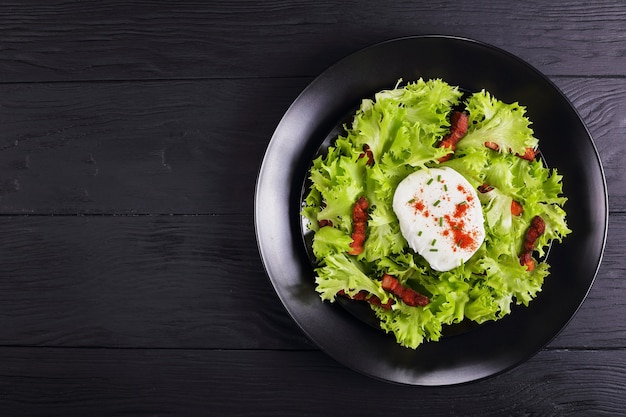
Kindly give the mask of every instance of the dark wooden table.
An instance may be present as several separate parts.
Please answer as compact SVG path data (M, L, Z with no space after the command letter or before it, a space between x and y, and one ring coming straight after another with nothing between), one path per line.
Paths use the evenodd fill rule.
M0 416L54 415L63 416L175 415L248 416L444 415L449 416L558 416L624 415L626 407L626 182L626 5L622 0L502 2L424 1L138 1L2 1L0 16ZM514 53L545 73L572 101L593 135L606 171L610 205L610 226L604 259L589 297L566 329L533 359L506 373L478 383L438 389L394 385L365 377L333 361L304 336L282 307L264 272L255 241L253 203L256 176L271 135L289 105L314 77L343 56L389 38L423 34L444 34L475 38Z

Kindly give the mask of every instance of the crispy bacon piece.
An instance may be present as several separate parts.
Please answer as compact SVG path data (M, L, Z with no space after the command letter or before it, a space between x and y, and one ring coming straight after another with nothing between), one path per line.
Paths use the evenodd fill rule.
M520 216L523 212L523 206L517 201L513 200L511 204L511 211L512 215L516 216Z
M429 298L410 288L401 284L398 279L388 274L384 274L381 283L381 285L384 290L393 294L400 298L404 303L410 306L426 306L429 302Z
M353 207L352 218L353 222L352 241L350 244L351 249L348 253L351 255L360 255L363 251L363 247L366 237L366 229L368 217L367 211L369 204L366 198L362 195Z
M498 151L499 149L499 145L494 142L493 142L488 141L484 143L485 147L486 147L495 151Z
M450 131L441 141L438 146L447 148L451 150L450 153L440 158L438 162L444 162L450 159L454 151L459 140L467 133L468 127L468 116L464 112L454 111L451 116L450 119L451 124Z
M321 221L320 219L318 223L320 228L328 226L333 227L333 225L332 221L326 219L322 219Z
M527 147L529 148L525 148L525 150L524 154L522 154L516 153L515 155L521 158L529 161L533 161L538 154L539 152L533 149L533 148ZM495 151L499 151L499 145L493 142L487 142L483 143L486 147Z
M374 163L374 159L373 154L369 146L370 145L365 144L363 147L363 151L364 152L359 155L359 159L364 158L362 157L367 157L367 161L366 165L371 167Z
M539 216L535 216L531 221L530 225L524 237L523 248L520 255L520 264L526 267L528 271L532 271L534 269L535 265L532 255L537 240L545 231L545 221Z
M521 265L526 267L527 271L531 271L534 269L535 265L531 252L522 252L522 254L520 254L520 263Z
M536 241L545 231L545 221L539 216L535 216L531 221L529 228L526 233L523 247L525 251L533 251Z
M532 148L529 147L525 149L525 153L523 155L519 154L516 154L517 156L521 158L529 161L533 161L536 157L538 153L538 151L537 151Z
M386 303L382 303L381 299L377 296L373 294L368 293L366 290L362 290L357 293L352 297L347 294L344 290L341 290L337 293L340 295L353 300L370 302L370 304L381 307L389 311L394 303L394 300L390 298Z
M493 190L494 188L488 184L486 183L484 183L478 187L478 191L481 193L487 193Z

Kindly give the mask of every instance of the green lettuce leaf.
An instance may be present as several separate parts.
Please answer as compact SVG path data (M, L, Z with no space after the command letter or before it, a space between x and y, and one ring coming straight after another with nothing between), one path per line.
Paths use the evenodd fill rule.
M460 149L468 146L481 147L487 142L497 143L500 152L510 152L524 155L526 148L537 149L538 141L533 135L533 131L530 127L530 121L525 116L525 108L517 103L507 104L497 99L485 90L472 94L467 101L466 106L469 115L469 127L467 135L458 143Z
M324 260L325 265L317 269L316 290L320 295L323 300L334 301L338 292L343 291L349 296L353 296L363 290L380 298L383 303L389 301L389 294L382 289L380 281L371 279L361 268L359 264L355 259L344 253L336 253L327 256Z
M315 256L323 263L329 257L334 254L350 252L350 244L352 241L352 237L338 228L330 227L321 227L315 234L315 237L312 243L312 248Z
M320 157L314 163L310 171L310 179L312 183L312 189L319 193L319 197L311 197L321 199L320 207L315 220L328 220L345 231L350 231L352 222L352 208L355 202L364 192L364 170L366 162L365 158L355 159L345 156L338 156L325 162ZM311 212L307 210L307 217L313 216Z
M364 247L363 257L369 262L375 262L384 257L394 254L402 253L406 246L406 241L400 231L399 225L396 217L389 205L378 204L371 211L368 223L368 235Z
M399 304L392 310L387 310L380 308L375 308L376 314L380 321L380 325L382 330L392 333L395 337L397 342L402 346L414 349L426 340L439 340L442 329L442 323L434 318L433 313L427 309L416 310L403 304Z

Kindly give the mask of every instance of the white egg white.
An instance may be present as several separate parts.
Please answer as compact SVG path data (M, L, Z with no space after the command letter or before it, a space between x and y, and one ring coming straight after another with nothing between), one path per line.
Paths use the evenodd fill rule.
M393 209L399 221L400 229L410 248L425 258L432 268L437 271L448 271L466 262L479 248L485 239L484 218L477 192L464 177L452 168L442 167L416 171L402 180L396 189L393 200Z

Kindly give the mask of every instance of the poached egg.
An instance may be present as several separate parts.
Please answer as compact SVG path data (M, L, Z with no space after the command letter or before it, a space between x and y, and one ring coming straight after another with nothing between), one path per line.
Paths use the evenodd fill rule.
M479 248L485 239L484 218L480 202L476 191L460 173L449 167L422 169L409 175L398 184L393 199L393 209L399 221L400 229L409 246L426 260L434 270L442 272L451 270L466 262Z

